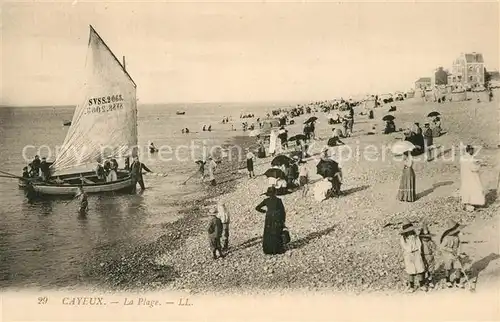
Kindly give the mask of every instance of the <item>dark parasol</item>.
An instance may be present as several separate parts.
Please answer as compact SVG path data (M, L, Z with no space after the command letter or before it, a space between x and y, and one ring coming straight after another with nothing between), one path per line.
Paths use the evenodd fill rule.
M383 117L382 120L385 121L391 121L395 119L396 118L392 115L387 115Z
M288 141L295 141L302 140L306 140L306 136L303 134L298 134L296 135L295 135L289 138Z
M304 122L304 124L315 122L318 118L314 116L312 117L311 117Z
M267 177L272 177L278 179L286 179L286 175L285 174L281 169L275 168L270 168L263 174Z
M284 165L288 166L294 161L285 155L278 155L272 160L271 165L274 166L279 166Z
M432 112L427 115L429 117L434 117L442 115L438 112L436 111L435 111Z
M337 162L333 160L322 160L324 159L320 160L316 167L317 169L317 174L318 174L325 178L326 177L333 177L336 173L340 172L340 170Z

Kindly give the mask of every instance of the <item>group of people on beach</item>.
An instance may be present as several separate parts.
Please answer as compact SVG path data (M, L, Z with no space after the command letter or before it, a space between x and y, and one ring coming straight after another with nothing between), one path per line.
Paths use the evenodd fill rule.
M413 292L419 289L425 291L435 287L436 279L435 279L438 267L436 267L438 250L437 246L433 239L434 234L430 232L427 224L423 223L420 228L414 225L410 221L405 219L402 224L400 243L403 254L405 270L408 276L407 291ZM461 261L466 255L460 252L460 231L464 226L450 219L446 223L446 229L441 236L439 240L443 263L446 286L451 287L455 286L463 288L467 276L463 270L463 266Z
M447 228L440 238L437 246L426 223L419 228L407 220L403 220L400 243L403 254L405 270L408 275L407 289L411 292L419 289L424 291L435 286L437 273L436 260L438 248L441 250L446 287L464 287L464 279L468 280L460 260L466 255L460 253L460 231L463 226L452 220L446 223ZM289 193L291 188L302 187L302 197L308 193L309 176L305 154L300 153L293 156L291 162L273 166L271 168L278 168L286 174L284 178L269 177L265 198L256 206L255 210L265 214L262 247L264 254L280 254L285 252L290 241L290 237L286 223L286 209L279 195ZM434 145L433 139L442 135L441 116L435 116L421 128L419 122L407 127L403 130L404 139L414 144L416 148L403 154L403 171L397 196L400 201L412 202L417 199L415 173L413 169L413 157L426 152L426 161L432 160L430 151ZM474 147L467 145L461 157L461 199L464 209L471 211L486 202L478 172L480 165L474 156ZM344 144L339 137L348 137L352 124L344 131L333 128L332 144L328 144L321 152L320 162L334 161L337 165L337 169L332 175L324 176L314 187L314 200L322 201L332 196L341 196L342 174L342 165L336 158L334 147ZM215 259L217 251L223 257L223 251L227 249L228 219L212 219L209 228L209 236L213 238L210 244ZM288 131L281 125L276 139L280 140L281 151L271 151L273 156L288 150ZM248 148L246 158L249 178L255 178L254 166L255 154ZM295 143L297 147L314 138L310 131L310 124L306 124L308 129L304 134L309 134ZM210 211L214 218L218 217L226 218L227 210L219 207ZM263 140L258 137L259 155L266 156ZM227 228L213 229L213 227L222 227L225 222ZM222 248L219 238L225 237Z

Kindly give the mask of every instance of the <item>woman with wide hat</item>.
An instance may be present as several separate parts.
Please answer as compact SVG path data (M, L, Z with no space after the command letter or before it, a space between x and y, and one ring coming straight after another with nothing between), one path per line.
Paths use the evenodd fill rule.
M425 291L426 289L422 282L423 282L423 274L425 270L424 262L423 262L421 249L422 245L420 240L417 235L416 228L409 220L405 219L402 225L400 242L403 252L405 270L408 275L408 291L413 292L419 288Z
M440 243L441 247L444 266L446 273L446 283L448 287L452 287L454 283L458 287L464 287L460 280L462 273L462 265L459 259L459 255L460 243L459 234L461 230L464 226L459 224L453 220L449 219L446 224L446 229L443 233L440 239Z
M285 227L286 215L284 206L282 200L276 196L276 187L269 187L265 193L267 197L255 208L258 211L266 214L265 219L265 223L263 235L263 253L272 255L284 253L283 232ZM266 210L262 209L266 206Z

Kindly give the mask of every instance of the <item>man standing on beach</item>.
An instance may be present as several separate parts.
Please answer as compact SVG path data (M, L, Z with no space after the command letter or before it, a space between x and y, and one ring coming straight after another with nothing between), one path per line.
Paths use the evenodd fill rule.
M145 190L144 179L143 181L142 171L143 169L148 172L153 172L148 168L141 162L139 160L138 156L135 156L133 161L130 167L130 175L132 179L133 186L133 190L132 190L135 194L136 188L136 184L139 183L141 190Z
M425 123L424 126L423 137L424 135L424 147L426 155L426 161L431 161L431 156L433 141L432 129L430 127L429 123Z
M213 208L209 209L210 218L209 225L207 230L210 247L212 253L213 259L217 259L217 252L219 253L219 257L224 257L221 247L221 239L223 226L221 220L217 216L217 210Z
M353 133L354 117L354 111L353 107L349 105L349 117L350 115L349 122L349 129L351 134Z

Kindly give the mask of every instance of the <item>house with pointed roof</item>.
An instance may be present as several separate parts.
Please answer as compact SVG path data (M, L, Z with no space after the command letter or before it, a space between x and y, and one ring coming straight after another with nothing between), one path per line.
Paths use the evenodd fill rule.
M432 86L432 81L431 77L420 77L415 83L415 89L425 89Z
M462 86L467 88L471 88L484 85L485 81L485 76L484 59L482 53L471 52L473 53L463 53L453 62L452 66L452 70L450 75L448 75L448 84L449 84L456 88Z

